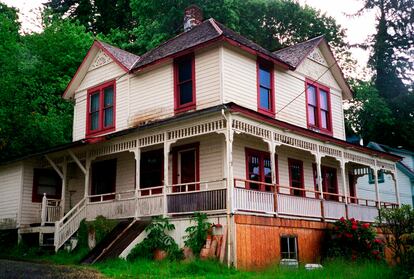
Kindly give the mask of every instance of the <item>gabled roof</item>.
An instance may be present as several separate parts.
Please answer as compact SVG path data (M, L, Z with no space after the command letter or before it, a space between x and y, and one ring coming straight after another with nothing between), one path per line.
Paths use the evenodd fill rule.
M393 153L402 154L407 154L413 157L414 153L414 152L407 150L403 149L399 149L393 148L387 145L381 144L374 142L370 141L367 146L372 149L378 150L382 152L387 152L391 154ZM402 160L396 163L398 169L405 174L412 180L414 181L414 171L404 164Z
M287 68L290 66L282 60L273 55L272 53L259 45L223 25L212 18L204 21L200 24L194 27L190 31L184 32L154 48L141 56L134 66L132 71L135 71L143 67L165 58L180 54L185 51L189 51L198 46L212 42L223 40L236 45L239 47L243 47L252 51L259 55L262 55Z
M70 98L83 79L89 67L99 50L101 50L106 54L126 72L129 72L132 68L134 64L138 61L140 57L136 55L103 42L96 40L89 49L87 53L82 62L78 68L74 76L66 88L62 96L64 98Z
M288 47L283 48L272 53L275 55L275 56L284 61L294 68L298 67L303 60L320 44L324 37L323 36L319 36L304 42Z

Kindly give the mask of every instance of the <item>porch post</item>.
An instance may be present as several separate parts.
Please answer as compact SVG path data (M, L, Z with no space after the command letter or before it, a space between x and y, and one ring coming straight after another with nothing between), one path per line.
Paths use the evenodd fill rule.
M138 201L140 185L140 166L141 152L141 148L139 147L137 147L135 151L134 149L135 159L135 165L136 163L135 170L136 171L135 178L135 204L136 208L135 213L135 218L138 218L139 212L139 205Z
M348 191L346 183L346 164L343 158L340 162L341 173L343 186L343 192L345 203L346 205L348 202Z
M237 264L235 246L236 237L233 233L235 225L234 224L234 216L232 219L232 214L234 213L233 202L233 189L234 185L233 166L233 151L234 131L232 128L232 124L231 113L227 117L227 130L225 134L226 145L227 179L227 252L227 263L230 267L232 257L236 266Z
M66 187L67 181L67 160L65 155L64 157L62 167L62 173L63 175L62 180L61 199L61 219L65 214L64 212L65 210Z
M276 165L275 160L276 150L276 145L274 141L270 140L271 141L267 141L269 151L270 155L271 171L271 176L272 184L275 185L276 185L277 180L276 179Z
M400 199L399 187L398 182L397 175L397 171L396 171L392 173L392 177L393 177L395 189L396 199L398 206L399 208L401 204Z
M89 156L89 154L88 153L86 157L85 176L84 194L84 198L87 198L89 194L90 174L90 170L91 160Z
M315 157L317 170L317 181L318 189L320 193L320 199L324 199L323 192L322 181L323 181L322 177L321 164L321 156L319 155L319 151L318 153Z
M166 217L168 212L167 197L167 191L169 172L169 155L171 144L171 142L168 142L167 139L167 133L166 131L164 138L165 139L164 144L164 180L163 199L163 216Z
M373 171L374 180L375 184L375 190L376 196L377 208L380 208L380 202L381 204L379 192L378 179L378 174L377 163L375 159L375 165Z

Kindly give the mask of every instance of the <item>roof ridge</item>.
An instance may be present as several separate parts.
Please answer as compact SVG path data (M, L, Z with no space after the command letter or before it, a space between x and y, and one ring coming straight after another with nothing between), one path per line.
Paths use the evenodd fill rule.
M223 30L218 26L215 19L214 18L210 18L208 19L212 25L216 30L219 34L219 35L223 34Z

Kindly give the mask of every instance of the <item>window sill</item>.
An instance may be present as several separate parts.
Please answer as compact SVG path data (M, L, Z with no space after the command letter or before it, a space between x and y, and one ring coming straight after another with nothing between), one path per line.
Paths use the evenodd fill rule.
M327 135L332 136L333 136L333 132L330 130L320 129L319 127L308 125L308 129L313 131L316 132Z
M192 104L188 104L183 106L178 107L174 109L174 113L177 114L185 112L191 110L195 110L196 108L196 104L194 103L190 103Z
M258 110L258 112L267 116L269 116L273 118L275 118L275 112L273 111L266 110L259 107Z
M92 132L87 132L85 136L87 137L85 138L92 136L102 135L103 134L115 131L115 126L114 126L112 127L111 127L100 130Z

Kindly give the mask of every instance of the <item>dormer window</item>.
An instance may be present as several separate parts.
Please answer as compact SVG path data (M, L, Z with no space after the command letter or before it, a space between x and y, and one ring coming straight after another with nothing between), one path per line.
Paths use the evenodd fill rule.
M332 135L331 107L330 100L330 89L310 80L306 80L306 90L307 112L307 120L308 128L322 132L327 134Z
M257 93L258 111L268 115L274 117L275 113L274 112L274 92L273 65L265 61L257 61Z
M88 90L87 103L88 108L87 113L87 135L92 135L99 134L107 132L114 130L115 126L115 80L110 82L106 83Z
M191 54L177 59L174 62L174 92L175 112L181 112L193 109L196 107L195 82L195 66L194 55Z

